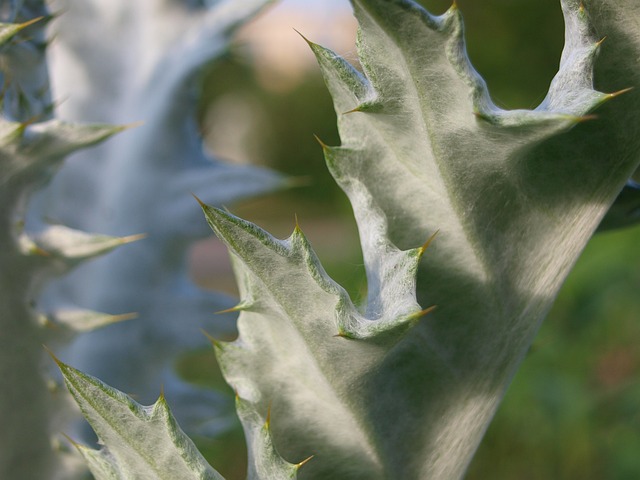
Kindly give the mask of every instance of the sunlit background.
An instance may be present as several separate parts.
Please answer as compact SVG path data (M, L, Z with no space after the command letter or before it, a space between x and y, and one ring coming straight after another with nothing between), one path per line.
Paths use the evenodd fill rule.
M630 480L640 478L640 227L596 236L574 270L509 391L470 468L467 479L520 480L532 479ZM339 144L333 107L308 46L296 30L312 41L329 47L356 63L355 26L347 0L284 0L242 30L228 56L213 67L206 79L201 121L210 150L230 161L262 164L296 178L297 187L264 198L229 207L233 212L257 223L281 238L291 234L295 214L329 273L358 300L366 289L355 224L348 203L327 172L315 134L328 144ZM466 20L469 56L488 82L495 102L506 108L531 108L541 101L557 67L564 37L559 0L457 0ZM198 245L194 252L194 276L204 285L235 294L235 285L224 247L213 238ZM228 478L244 478L243 441L239 428L220 440L201 440L200 446ZM222 379L211 379L215 360L208 351L197 358L201 369L185 368L185 376L225 389ZM441 14L451 5L449 1L422 1L433 13Z

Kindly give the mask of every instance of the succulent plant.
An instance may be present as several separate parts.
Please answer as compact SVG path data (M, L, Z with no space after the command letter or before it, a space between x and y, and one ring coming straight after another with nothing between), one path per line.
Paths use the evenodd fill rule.
M231 251L241 293L238 340L229 343L213 341L225 378L236 391L241 405L251 405L250 421L240 407L249 446L257 442L257 419L268 416L272 441L280 455L291 463L313 454L313 460L300 473L301 478L448 479L461 478L512 377L572 265L640 162L637 114L640 98L632 89L640 83L638 29L640 5L630 0L561 0L567 34L559 69L543 102L534 110L504 111L493 104L485 84L466 58L462 17L455 4L442 16L434 16L410 0L351 0L359 25L358 48L363 74L334 53L310 42L335 102L342 146L322 146L330 170L350 199L359 228L368 282L367 304L356 307L344 290L327 276L298 225L287 240L277 240L263 230L220 209L202 205L208 222ZM92 413L102 395L117 396L112 389L71 369L63 365L64 378L95 428L135 429L129 422ZM100 454L116 469L125 460L113 452L120 446L107 442ZM249 478L285 478L288 474L250 471Z

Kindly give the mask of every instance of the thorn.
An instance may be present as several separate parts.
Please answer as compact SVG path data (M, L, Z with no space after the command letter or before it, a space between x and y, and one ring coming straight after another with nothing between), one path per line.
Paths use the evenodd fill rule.
M164 388L164 384L161 384L160 388L160 392L158 400L163 402L166 401L165 396Z
M417 320L418 319L423 317L435 310L437 307L437 305L433 305L429 307L420 311L413 315L413 318Z
M361 109L361 105L359 105L353 109L342 113L342 115L345 115L353 113L359 112L363 111Z
M244 310L247 306L242 302L230 308L214 312L214 314L222 314L236 312Z
M64 365L55 355L45 344L42 345L46 352L50 355L53 360L58 366L60 369Z
M46 16L41 16L25 22L19 25L20 30L21 30L27 27L44 19L45 17Z
M604 36L603 38L595 43L596 48L601 46L607 38L607 36Z
M325 150L329 149L329 146L322 141L318 136L314 134L314 137L318 143L319 143L323 150Z
M294 232L300 233L302 232L298 219L297 213L294 213L295 225Z
M479 120L485 121L491 123L491 118L485 114L478 110L474 110L473 113L474 116Z
M348 334L348 333L340 329L340 330L337 334L333 335L333 339L334 338L338 337L348 339L353 339L353 337Z
M128 124L124 124L117 127L120 131L128 130L131 129L139 127L143 125L144 125L144 121L139 121Z
M61 434L71 445L77 449L83 448L82 447L82 445L72 439L70 436L63 432L60 432L60 436Z
M291 188L311 186L313 184L313 180L312 176L308 175L306 176L301 176L291 177L285 180L285 185Z
M24 133L24 130L33 124L38 122L43 119L44 114L40 114L32 117L20 123L20 128Z
M581 0L579 6L579 13L584 13L585 9L585 7L583 1Z
M271 412L272 402L270 401L268 406L267 415L264 427L268 430L270 429L271 417Z
M295 465L295 469L299 469L307 463L312 459L314 458L314 455L312 455Z
M132 320L138 318L139 314L139 313L135 312L131 312L129 313L121 314L117 315L113 315L111 318L111 323L118 323L120 322Z
M608 94L607 97L610 98L614 98L630 91L634 89L634 87L630 87Z
M122 244L126 244L131 243L147 238L148 234L144 233L140 233L142 234L136 234L123 237L121 237L121 240Z
M311 47L318 45L313 42L312 42L299 31L297 29L293 28L293 29L307 44Z
M421 257L433 241L438 234L440 230L438 230L440 229L436 230L420 248L419 251L419 256Z
M458 5L457 0L453 0L451 5L450 10L457 10L459 8Z
M203 202L192 192L191 193L191 194L198 203L199 204L201 208L205 209L208 206Z
M577 123L581 123L598 119L598 116L594 114L588 114L590 115L576 116L571 118Z
M208 333L203 329L200 329L201 333L203 333L207 339L211 342L213 346L218 348L222 348L222 342L221 342ZM236 395L237 397L237 393L236 391Z

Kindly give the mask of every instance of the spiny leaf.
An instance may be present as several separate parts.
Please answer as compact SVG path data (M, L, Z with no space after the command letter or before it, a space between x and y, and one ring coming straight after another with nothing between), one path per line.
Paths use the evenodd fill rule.
M66 385L105 447L97 453L80 450L90 460L89 465L98 480L118 478L153 479L201 479L220 480L224 478L206 462L189 438L184 434L175 421L163 396L152 406L144 407L134 402L131 398L96 379L70 367L56 359L58 365L63 375Z
M493 103L485 84L467 59L461 15L456 6L437 18L410 0L351 0L359 23L358 50L363 74L331 51L311 43L335 103L342 146L322 145L329 169L350 199L359 228L369 288L366 305L356 309L344 291L327 277L303 235L297 229L288 240L276 240L261 229L219 210L204 207L208 222L232 251L242 299L238 341L215 347L226 379L243 396L263 409L272 402L273 438L286 459L316 454L306 474L311 478L359 478L448 479L461 477L513 374L569 270L605 212L640 161L637 113L640 96L626 90L626 103L617 98L628 88L640 85L640 72L610 49L639 51L636 33L616 2L563 0L566 39L560 67L543 102L535 110L502 110ZM441 233L428 249L419 272L420 246L437 230ZM421 277L419 297L426 309L416 303L416 270ZM600 90L593 88L595 67ZM633 6L634 18L640 18L640 7ZM430 314L417 323L421 312Z

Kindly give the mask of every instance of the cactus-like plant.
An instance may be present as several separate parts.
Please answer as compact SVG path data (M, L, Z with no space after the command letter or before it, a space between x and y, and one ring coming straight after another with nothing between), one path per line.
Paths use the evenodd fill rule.
M301 473L304 478L350 478L460 479L514 373L572 265L640 161L640 136L637 131L640 96L626 90L640 84L638 68L640 5L630 0L561 0L567 33L560 67L543 102L534 110L504 111L493 104L485 84L467 60L461 16L456 5L436 18L410 0L351 0L360 25L358 48L364 75L332 52L311 43L336 106L342 146L323 146L329 169L350 198L360 232L368 283L367 305L354 306L345 291L327 276L298 226L287 240L277 240L263 230L220 209L202 205L208 222L231 250L241 293L238 341L213 342L223 373L240 398L263 416L269 409L273 441L283 458L293 462L312 454L314 459ZM110 414L102 395L127 403L108 387L63 365L66 382L97 431L136 428ZM120 446L108 442L100 455L116 466L127 460L115 452ZM254 423L243 420L250 445L255 441ZM249 478L281 478L285 475L250 472ZM105 409L96 416L96 405Z
M0 31L0 52L3 90L0 120L0 308L0 377L3 381L0 402L0 478L70 478L63 459L54 453L56 442L52 435L59 432L65 395L52 396L46 373L48 368L43 356L42 343L52 344L64 340L73 332L87 330L119 319L86 311L80 316L73 316L38 313L35 302L37 293L48 278L65 272L85 259L93 257L111 249L127 240L86 234L57 225L48 226L27 234L24 228L25 214L29 195L48 181L67 154L101 141L122 129L114 126L94 125L81 126L48 119L51 109L44 51L44 28L50 17L41 1L6 3L2 4Z

